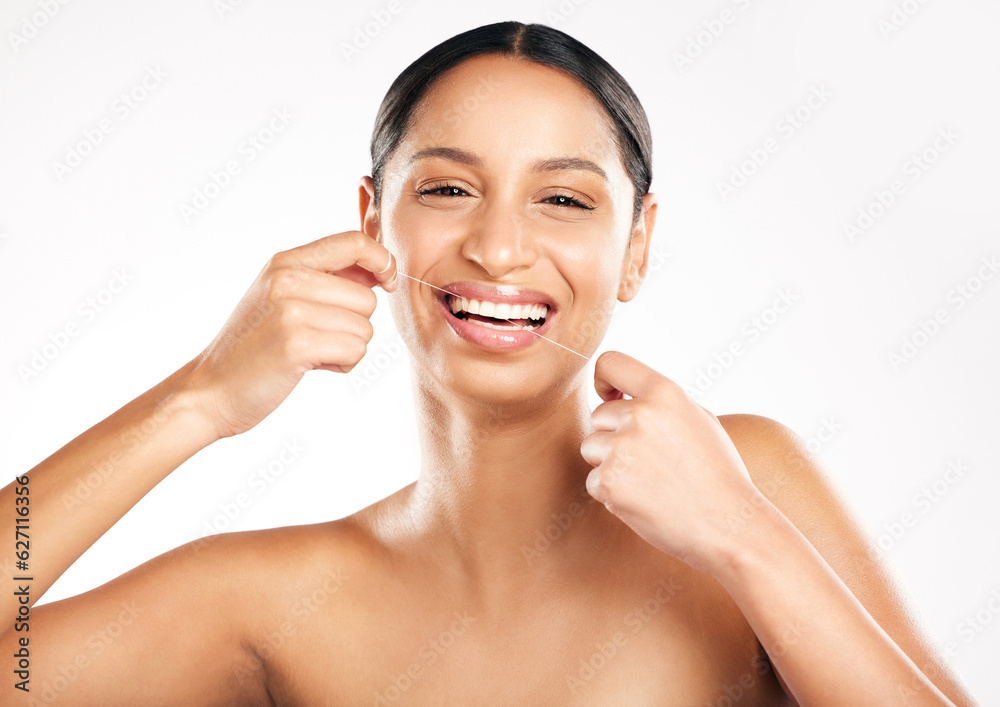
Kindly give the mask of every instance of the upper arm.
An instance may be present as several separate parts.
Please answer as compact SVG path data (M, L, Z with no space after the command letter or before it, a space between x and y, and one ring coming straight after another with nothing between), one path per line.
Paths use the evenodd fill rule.
M29 633L8 632L0 642L0 654L13 656L19 637L30 637L30 694L14 688L9 678L0 686L1 704L27 704L29 697L60 705L197 704L201 705L270 704L261 675L251 680L239 679L235 666L246 664L246 610L252 608L241 591L246 572L243 552L238 551L237 542L228 536L217 536L193 542L160 556L115 579L84 594L31 608Z
M719 418L740 454L755 484L765 497L787 517L810 542L875 620L935 685L957 705L975 705L974 701L920 625L919 614L909 602L905 589L880 551L863 528L799 435L774 420L757 415L726 415Z

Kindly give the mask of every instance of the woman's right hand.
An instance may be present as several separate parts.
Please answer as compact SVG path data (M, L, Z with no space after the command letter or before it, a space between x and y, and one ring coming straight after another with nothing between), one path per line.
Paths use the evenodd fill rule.
M396 287L395 260L384 246L360 231L346 231L287 251L279 252L269 260L212 343L193 361L184 385L193 393L221 439L248 431L273 411L290 393L306 372L315 369L349 372L363 357L374 330L369 320L378 302L371 288L378 284L391 293Z

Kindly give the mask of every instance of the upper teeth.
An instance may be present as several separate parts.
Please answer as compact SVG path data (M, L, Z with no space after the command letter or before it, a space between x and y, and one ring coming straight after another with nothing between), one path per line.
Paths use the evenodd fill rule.
M453 313L463 312L501 319L530 319L539 320L544 318L548 311L548 306L543 304L521 304L499 303L462 297L449 296L449 305Z

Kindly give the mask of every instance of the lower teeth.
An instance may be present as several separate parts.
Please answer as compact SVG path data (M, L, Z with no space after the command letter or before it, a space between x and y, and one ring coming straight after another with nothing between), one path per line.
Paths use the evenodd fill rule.
M529 324L526 326L519 325L511 323L506 325L487 322L476 320L465 320L478 325L499 330L508 330L512 329L519 330L526 330L531 331L540 327L540 324Z

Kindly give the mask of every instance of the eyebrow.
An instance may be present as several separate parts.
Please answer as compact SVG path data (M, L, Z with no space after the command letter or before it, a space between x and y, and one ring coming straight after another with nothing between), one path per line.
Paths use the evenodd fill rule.
M594 172L608 182L608 177L605 171L593 161L587 159L572 157L560 157L540 160L531 165L530 172L537 173L553 171L578 170ZM435 157L445 159L474 167L484 167L483 162L477 155L459 148L445 147L431 147L416 152L409 159L410 164L418 160Z

